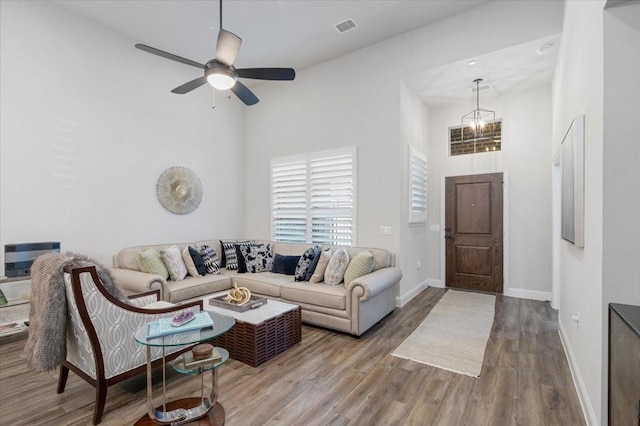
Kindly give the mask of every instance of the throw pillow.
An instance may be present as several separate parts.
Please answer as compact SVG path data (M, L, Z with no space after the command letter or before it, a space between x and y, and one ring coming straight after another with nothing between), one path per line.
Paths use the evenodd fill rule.
M148 248L138 254L137 259L138 265L141 271L144 272L153 274L158 275L165 279L165 280L169 277L169 273L161 258L160 253L156 250L152 248Z
M273 263L273 258L270 244L257 244L254 246L241 246L240 250L245 262L246 268L246 272L251 273L256 273L260 272L271 271Z
M309 267L305 276L305 281L310 281L311 278L316 268L322 253L322 252L323 251L319 250L318 251L314 257L314 258L309 266Z
M247 268L245 258L241 249L247 247L254 247L252 246L237 244L236 244L235 247L237 262L237 272L240 273L245 273L247 272Z
M277 273L288 275L295 275L295 270L300 259L300 256L288 256L277 254L275 254L271 271Z
M182 255L180 251L177 246L173 245L160 252L161 257L169 273L170 279L174 281L179 281L183 280L186 276L188 272L183 260Z
M221 253L220 263L220 267L226 267L226 253L225 244L229 245L230 244L235 244L236 240L225 240L227 241L220 240L221 248L222 248Z
M295 270L295 281L304 281L306 277L307 271L316 254L320 251L320 247L316 245L316 246L307 249L300 258Z
M340 248L334 252L327 266L324 276L324 281L326 285L337 285L341 283L344 277L344 274L349 262L349 257L348 253L345 248Z
M321 283L324 279L324 274L327 266L331 258L333 253L330 247L322 252L312 276L309 281L311 283Z
M201 276L195 264L193 259L190 254L190 250L189 252L190 247L186 246L182 252L181 255L188 272L191 276L197 277Z
M367 250L359 253L350 261L345 271L344 275L344 279L345 285L349 285L353 280L357 278L372 272L375 266L375 260L374 256L372 252Z
M234 242L223 242L223 249L225 252L225 264L227 270L238 270L238 259L235 246L236 244L243 245L255 245L255 241L251 240L252 241Z
M207 269L204 263L204 261L202 257L198 251L194 248L190 246L188 247L189 253L190 255L200 276L205 276L207 273Z
M203 262L206 268L208 274L220 274L220 265L219 260L216 253L214 249L209 246L203 243L199 248L199 252L202 257Z

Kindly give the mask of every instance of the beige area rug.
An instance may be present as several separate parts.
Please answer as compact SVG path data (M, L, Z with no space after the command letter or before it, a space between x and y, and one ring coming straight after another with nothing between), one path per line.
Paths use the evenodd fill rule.
M445 294L419 326L395 350L392 355L422 363L454 372L479 378L482 368L484 355L494 318L495 308L495 296L491 295L460 291L450 290Z

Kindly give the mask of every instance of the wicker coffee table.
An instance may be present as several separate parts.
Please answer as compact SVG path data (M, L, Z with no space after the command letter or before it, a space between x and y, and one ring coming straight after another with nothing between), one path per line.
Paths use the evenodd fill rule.
M210 305L209 299L226 293L217 293L202 297L204 310L222 313L234 317L236 322L232 329L225 334L217 337L210 342L215 346L219 346L228 350L231 358L255 367L273 358L301 341L301 310L299 306L278 301L270 300L263 306L244 312L239 312Z

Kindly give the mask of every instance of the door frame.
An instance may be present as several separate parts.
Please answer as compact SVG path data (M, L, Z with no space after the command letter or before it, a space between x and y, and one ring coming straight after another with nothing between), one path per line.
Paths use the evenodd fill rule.
M508 169L488 169L490 170L445 173L441 175L440 202L440 270L441 287L446 287L446 244L444 244L446 211L446 196L445 183L447 177L452 177L478 175L484 174L499 173L503 173L503 250L503 295L510 296L509 265L509 254L510 252L509 241L509 174Z

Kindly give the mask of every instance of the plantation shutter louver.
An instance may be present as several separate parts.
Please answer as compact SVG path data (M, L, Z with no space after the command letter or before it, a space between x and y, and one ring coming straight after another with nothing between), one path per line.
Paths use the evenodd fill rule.
M355 147L351 147L275 159L271 159L272 183L272 240L279 241L349 246L355 244L355 215L356 198Z
M413 223L426 222L427 218L427 164L426 157L412 147L410 148L410 189L409 194L410 212L409 223Z
M326 158L312 159L309 166L310 172L310 200L312 227L312 243L319 244L344 245L351 245L353 233L353 207L354 203L353 180L353 159L351 154Z
M307 178L306 161L300 161L285 164L272 166L272 213L273 239L277 241L287 241L304 243L307 239Z

